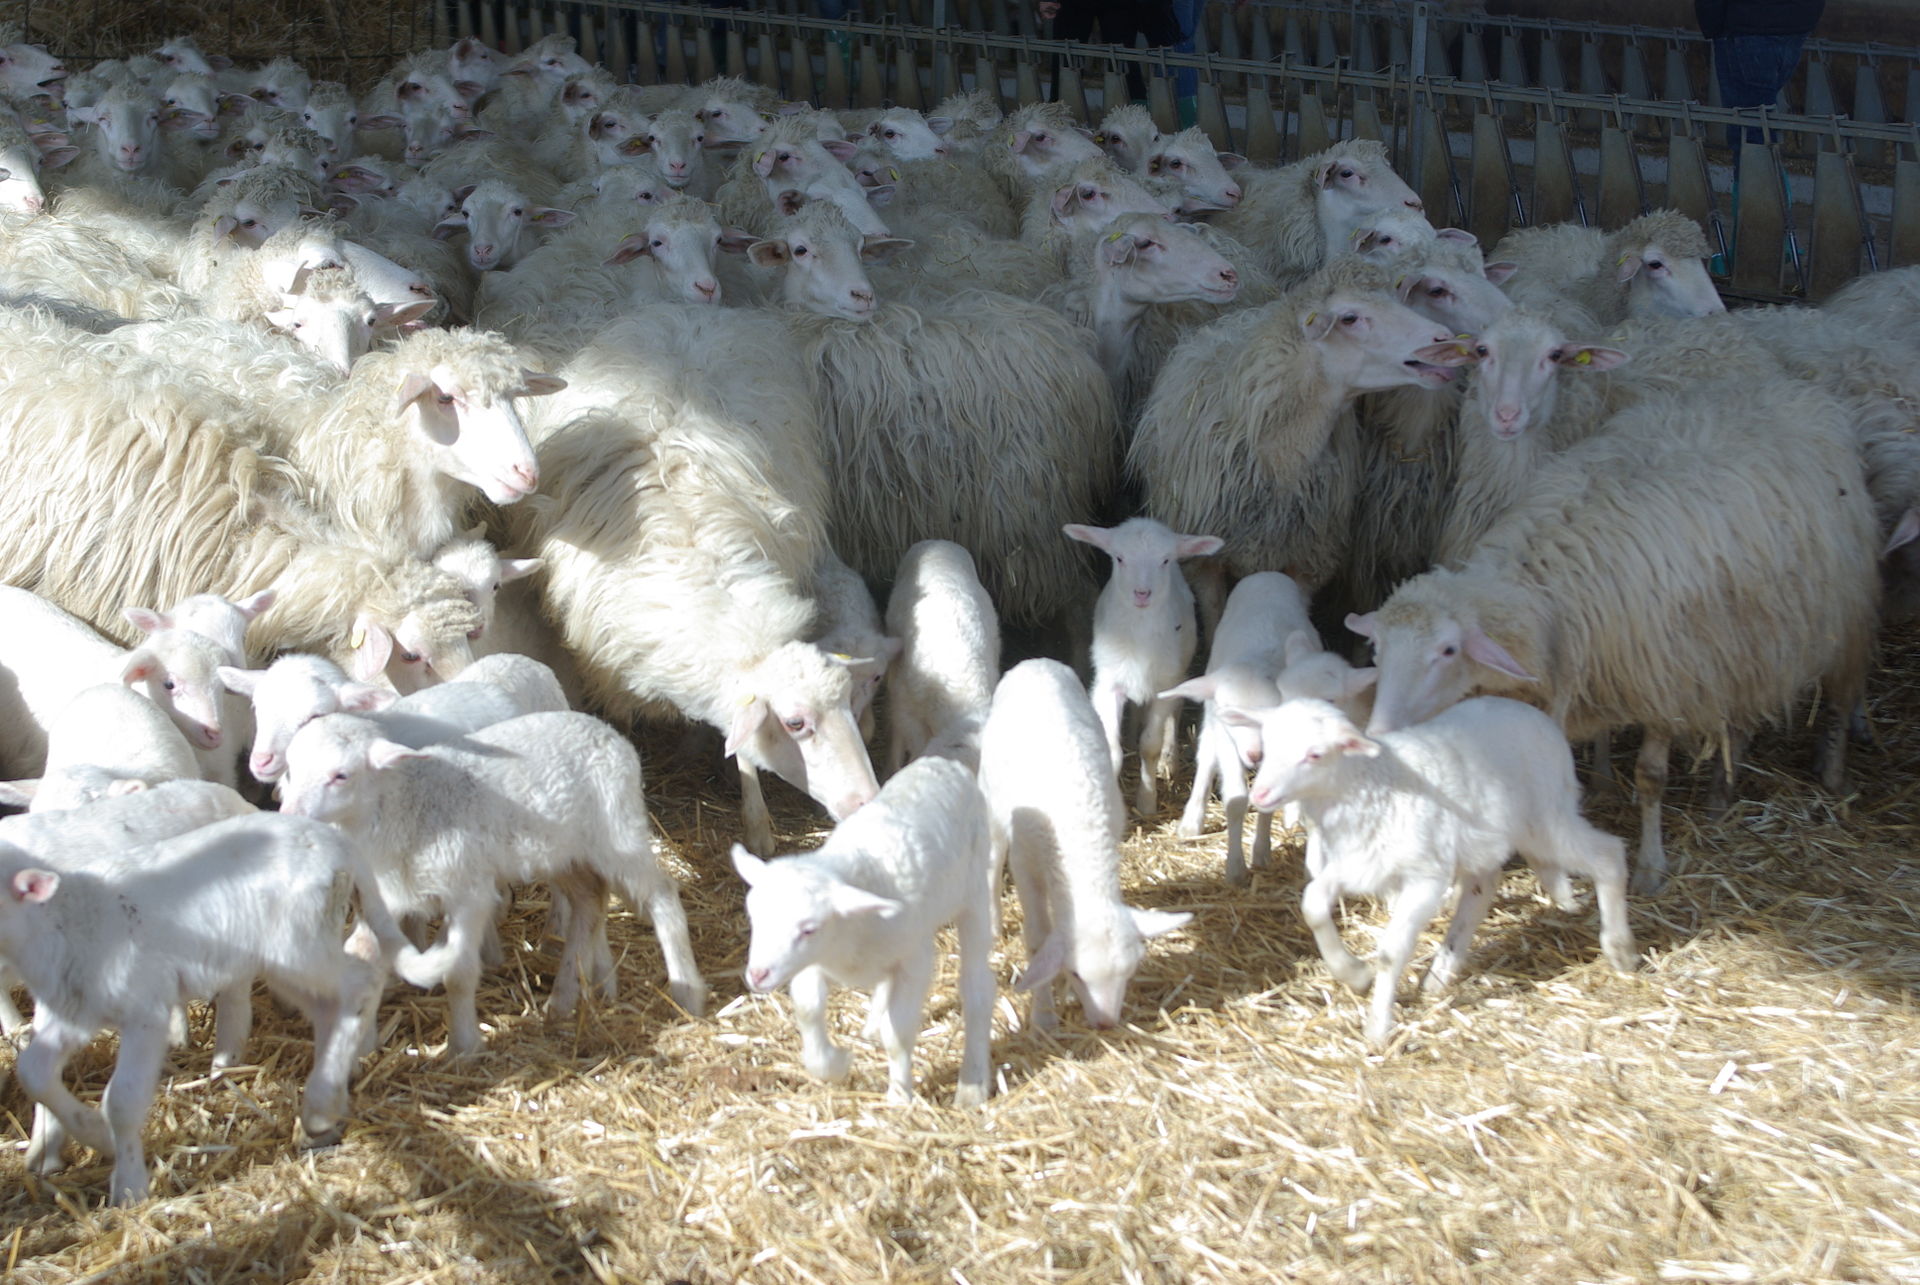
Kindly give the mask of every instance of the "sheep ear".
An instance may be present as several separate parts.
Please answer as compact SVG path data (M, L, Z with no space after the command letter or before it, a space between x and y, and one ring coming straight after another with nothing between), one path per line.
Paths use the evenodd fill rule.
M66 165L78 157L81 151L76 147L67 145L59 145L45 148L41 156L41 167L45 169L58 168Z
M115 798L143 792L151 788L146 781L136 778L120 778L107 783L104 797Z
M890 261L895 255L912 248L916 243L911 239L895 237L879 237L869 236L863 239L861 250L862 261L884 263Z
M1056 930L1045 939L1040 947L1030 958L1026 967L1013 983L1014 990L1033 991L1049 983L1058 975L1065 963L1067 946L1065 935Z
M1628 253L1622 255L1617 262L1616 282L1623 284L1629 282L1640 270L1643 265L1643 261L1641 255L1637 253Z
M392 634L363 614L356 618L349 639L349 645L352 652L349 671L352 677L364 683L383 672L389 661L393 645Z
M1050 201L1050 210L1054 221L1063 221L1077 208L1078 202L1077 184L1069 183L1056 189Z
M1235 707L1221 707L1217 709L1217 716L1225 723L1235 726L1258 728L1262 726L1262 720L1253 712Z
M1133 262L1137 256L1138 244L1131 235L1123 231L1118 231L1110 234L1102 240L1100 253L1103 263L1109 267L1122 267Z
M722 252L736 254L745 253L757 238L754 233L737 227L729 227L722 230L718 246Z
M1458 228L1443 228L1436 231L1435 236L1436 240L1477 247L1479 243L1477 238L1469 231Z
M1210 674L1188 680L1174 687L1157 694L1157 699L1169 699L1182 698L1198 702L1205 702L1212 699L1218 690L1218 679Z
M876 209L884 208L892 202L897 192L897 187L893 182L868 186L865 194L869 205Z
M1031 141L1031 131L1020 131L1010 136L1006 144L1010 151L1017 154L1023 151Z
M1616 349L1592 345L1571 345L1561 350L1558 365L1578 370L1603 371L1614 369L1631 360L1629 353Z
M749 261L756 266L764 268L771 268L785 265L791 261L791 255L788 243L782 239L765 239L753 242L746 250Z
M629 234L622 238L610 255L603 260L603 266L616 266L650 254L650 237L646 232Z
M1185 926L1194 917L1188 912L1169 912L1131 907L1127 907L1142 938L1149 939L1164 935Z
M277 599L277 590L268 589L256 593L233 604L242 616L249 620L256 618L270 608Z
M822 141L821 145L835 159L843 164L853 159L856 151L856 145L844 139Z
M1464 340L1451 340L1425 346L1415 350L1414 357L1429 364L1453 367L1460 367L1477 364L1480 359L1474 349L1468 346Z
M1378 229L1356 229L1353 235L1352 253L1365 255L1375 248L1379 241L1380 235Z
M1358 614L1349 612L1344 622L1347 628L1357 635L1371 639L1375 638L1377 626L1377 613Z
M172 620L163 613L140 607L125 607L122 614L129 622L148 634L171 628Z
M757 696L747 698L736 712L725 743L723 752L727 756L734 756L757 732L769 712L769 706L765 700Z
M1322 188L1331 186L1333 173L1339 162L1338 158L1329 158L1316 167L1314 174L1315 185Z
M753 854L741 844L736 842L732 845L731 854L734 867L744 882L750 887L754 886L765 873L769 863Z
M272 328L283 331L290 330L293 324L298 318L297 314L292 308L271 309L264 314L264 318Z
M1317 310L1309 313L1303 320L1301 324L1303 334L1310 340L1317 341L1326 337L1334 326L1336 319L1334 312L1327 310Z
M563 227L573 222L576 217L575 212L549 207L535 207L529 215L529 222L540 226L552 228Z
M433 227L430 234L433 240L447 240L457 233L467 229L467 222L464 213L457 213L442 220Z
M404 377L391 405L390 414L396 417L403 413L416 399L435 386L429 376L415 372L409 372Z
M420 320L436 306L435 301L418 300L401 303L383 302L375 305L375 325L397 328L409 325Z
M1111 553L1111 533L1109 529L1080 524L1065 524L1062 529L1069 538L1088 544L1107 552Z
M0 804L8 806L30 809L39 789L40 778L0 782Z
M777 212L784 216L791 217L798 214L807 202L806 195L796 190L788 189L778 193L774 203Z
M543 558L528 558L526 559L501 559L500 564L500 573L502 584L533 574L543 566Z
M375 740L368 748L367 755L369 766L375 770L384 770L409 761L426 759L431 757L428 753L387 740Z
M60 877L56 872L43 869L31 868L18 871L11 880L10 890L15 900L24 903L44 903L54 895L58 888Z
M401 128L404 122L400 116L389 114L379 114L362 118L355 128L358 132L389 130Z
M554 394L567 387L567 381L562 377L548 373L531 371L523 369L521 373L527 396L542 396Z
M1284 644L1285 666L1290 667L1306 659L1322 650L1316 638L1307 630L1294 630L1289 633Z
M1248 159L1243 155L1227 152L1221 152L1217 154L1217 159L1224 169L1231 171L1242 167L1248 164Z
M1377 757L1380 750L1379 743L1356 732L1352 735L1344 737L1329 747L1332 753L1366 758Z
M1376 684L1379 672L1378 667L1352 668L1344 677L1342 687L1342 695L1349 698L1357 696Z
M357 713L376 713L391 707L399 698L398 693L389 689L362 682L350 682L335 689L340 712Z
M943 136L950 132L954 124L954 119L947 117L927 117L925 123L936 136Z
M1217 554L1225 546L1222 538L1209 535L1181 535L1176 538L1175 554L1180 559Z
M146 648L139 648L129 653L125 659L119 680L127 685L165 676L164 667L154 653Z
M835 914L846 917L883 917L898 913L902 908L902 903L896 900L881 897L849 884L836 882L828 886L827 902Z
M234 694L249 698L253 696L265 671L257 671L231 666L219 666L216 670L217 677L226 690Z
M1887 557L1920 538L1920 509L1909 508L1903 514L1881 551L1880 557Z
M1527 682L1538 682L1538 678L1530 673L1499 644L1483 632L1477 625L1467 630L1463 641L1466 654L1477 662L1515 679Z

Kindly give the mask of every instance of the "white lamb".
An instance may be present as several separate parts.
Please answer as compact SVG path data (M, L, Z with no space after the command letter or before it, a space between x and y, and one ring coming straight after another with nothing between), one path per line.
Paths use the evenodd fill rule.
M383 980L380 939L398 939L346 838L330 827L280 814L238 817L125 854L123 869L112 874L11 848L0 850L0 953L15 965L36 1002L31 1041L19 1057L16 1074L38 1107L25 1162L35 1173L57 1172L68 1136L114 1159L109 1191L116 1204L144 1200L149 1182L140 1135L162 1071L172 1008L183 999L206 998L262 976L314 1022L315 1058L300 1117L310 1143L324 1145L338 1139L351 1072ZM83 1105L61 1081L65 1064L103 1029L116 1029L120 1040L114 1070L100 1109ZM349 936L345 918L355 890L361 894L363 923Z
M1555 721L1535 708L1501 698L1479 698L1458 704L1428 722L1370 739L1325 701L1297 700L1256 716L1227 710L1225 718L1258 724L1266 750L1252 798L1262 811L1296 800L1322 846L1326 862L1302 894L1303 913L1334 977L1358 992L1372 991L1365 1035L1375 1048L1385 1048L1392 1033L1394 993L1420 934L1456 888L1459 902L1446 937L1421 987L1430 993L1451 983L1464 960L1474 931L1498 892L1501 868L1516 850L1566 909L1569 874L1593 880L1600 914L1602 952L1623 973L1635 968L1635 950L1626 911L1624 844L1581 818L1571 752ZM1389 898L1393 915L1381 938L1378 965L1363 964L1346 949L1333 918L1338 900L1347 893Z
M888 603L886 629L900 644L891 672L889 692L889 770L897 772L960 721L984 722L1000 672L1000 631L995 607L979 580L971 557L963 547L948 541L929 540L912 545L901 562Z
M0 782L0 802L28 808L32 813L74 809L108 796L170 781L196 779L202 775L199 760L167 713L153 702L119 683L104 683L81 690L65 706L49 725L45 766L40 779Z
M734 865L749 887L746 903L751 929L746 981L758 993L789 985L806 1069L823 1080L840 1081L849 1073L850 1054L832 1042L824 1011L831 983L872 989L868 1030L883 1041L889 1058L888 1101L904 1103L913 1098L912 1056L936 962L936 933L950 923L958 934L964 1043L955 1097L957 1108L979 1107L989 1095L991 1009L995 990L990 960L997 902L990 819L982 793L968 768L946 759L923 759L893 776L870 804L838 826L818 851L767 863L735 844Z
M891 637L882 623L878 607L863 578L829 551L824 551L813 575L817 617L808 640L830 655L845 658L853 682L852 705L863 739L871 739L874 729L872 703L902 645L897 635Z
M980 741L980 783L995 819L996 871L1009 859L1021 901L1029 964L1017 987L1033 992L1032 1022L1043 1030L1057 1025L1050 983L1062 972L1070 979L1089 1026L1106 1029L1119 1023L1128 983L1144 958L1147 940L1183 927L1192 915L1134 908L1122 902L1118 875L1125 814L1097 718L1072 672L1057 662L1035 658L1017 665L1000 680Z
M1216 773L1227 818L1226 876L1231 885L1244 886L1249 878L1242 850L1242 834L1248 797L1244 771L1259 767L1263 750L1257 732L1223 723L1220 708L1260 709L1280 702L1275 679L1286 665L1289 637L1302 632L1317 647L1317 637L1309 620L1307 594L1289 577L1279 572L1261 572L1244 578L1233 588L1213 635L1206 674L1159 693L1161 700L1180 697L1205 703L1196 745L1195 781L1177 831L1183 837L1196 837L1202 832L1207 802ZM1263 812L1257 820L1251 863L1254 868L1267 868L1270 849L1270 817Z
M677 886L654 860L638 754L611 726L588 715L568 712L527 715L444 744L414 750L386 738L374 721L336 714L308 723L287 746L284 810L333 822L355 838L391 909L398 914L445 914L444 938L425 952L403 946L394 964L406 981L424 987L445 984L450 1008L449 1051L460 1056L481 1047L475 1000L482 938L493 921L501 883L547 879L568 903L567 934L548 1006L553 1015L570 1014L579 996L580 970L611 1000L618 984L604 940L606 890L613 887L635 912L650 915L666 961L673 1001L695 1016L704 1010L705 987L696 968Z
M1151 816L1157 808L1156 778L1171 774L1173 750L1172 723L1177 700L1160 695L1184 677L1196 648L1195 598L1176 564L1179 559L1216 554L1224 545L1219 537L1179 534L1152 518L1133 518L1112 529L1070 524L1063 528L1067 535L1101 549L1112 558L1114 568L1095 605L1092 650L1093 679L1089 693L1104 729L1114 773L1124 767L1120 728L1129 702L1146 707L1139 742L1139 775L1134 804L1142 816Z

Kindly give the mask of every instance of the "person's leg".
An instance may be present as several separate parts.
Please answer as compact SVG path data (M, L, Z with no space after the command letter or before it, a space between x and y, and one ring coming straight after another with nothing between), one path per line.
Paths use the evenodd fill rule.
M1200 0L1171 0L1171 15L1179 33L1179 39L1171 45L1176 52L1190 53L1195 50L1194 35L1200 16ZM1175 93L1183 127L1190 123L1189 116L1196 114L1197 74L1196 69L1183 67L1177 70L1175 76Z
M1712 42L1715 72L1724 105L1732 110L1772 106L1795 71L1805 36L1732 36L1717 38ZM1748 126L1743 133L1748 141L1762 141L1761 130Z

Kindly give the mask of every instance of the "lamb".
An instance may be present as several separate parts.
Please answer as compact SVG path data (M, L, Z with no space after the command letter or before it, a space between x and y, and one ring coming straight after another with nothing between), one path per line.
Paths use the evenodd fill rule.
M982 1106L990 1091L990 1038L994 985L990 960L997 902L990 819L981 790L966 767L943 758L917 761L893 776L869 805L837 827L818 851L766 863L736 843L731 851L736 869L749 887L745 905L752 926L745 980L758 993L789 985L806 1070L825 1081L844 1080L850 1069L849 1053L832 1042L824 1008L832 982L872 990L868 1031L879 1036L889 1056L888 1101L904 1104L913 1098L912 1056L936 962L936 932L951 923L958 934L963 1044L954 1105L962 1109Z
M1389 277L1375 264L1339 259L1264 308L1243 310L1188 335L1169 357L1141 413L1128 457L1128 470L1144 490L1146 511L1174 526L1226 533L1225 563L1236 573L1282 567L1310 591L1328 582L1340 566L1354 503L1356 432L1346 405L1361 392L1400 386L1445 384L1451 371L1418 359L1416 351L1453 335L1409 310L1393 296ZM1215 569L1203 573L1201 599L1207 619L1216 619L1222 595Z
M1028 965L1016 988L1033 992L1031 1019L1037 1029L1052 1030L1057 1024L1050 983L1063 972L1069 978L1090 1027L1108 1029L1120 1021L1127 985L1145 957L1146 941L1184 926L1192 915L1134 908L1121 901L1118 872L1125 814L1099 721L1072 672L1057 662L1036 658L1014 666L999 682L980 740L980 783L994 818L995 873L1009 859L1021 901Z
M804 640L815 621L815 604L805 595L826 546L827 483L818 441L817 411L805 373L779 319L760 314L662 304L617 321L564 370L573 385L551 409L565 420L540 443L543 492L514 517L514 543L545 560L545 608L579 664L589 703L617 720L670 710L720 730L740 767L748 847L770 854L773 831L757 781L760 770L775 770L842 818L870 799L877 788L851 705L853 681L846 665Z
M967 292L944 301L937 312L885 304L873 318L872 289L853 263L860 243L851 229L817 205L808 205L778 243L760 242L748 252L756 263L789 262L784 290L817 311L785 314L819 403L831 472L845 487L834 509L833 547L863 576L884 581L911 545L924 538L948 538L968 549L1003 618L1020 625L1048 620L1088 589L1083 566L1051 534L1066 520L1099 510L1114 482L1116 415L1107 378L1091 357L1092 340L1050 310L995 294ZM939 507L925 504L927 494L943 498ZM811 251L804 265L793 247Z
M1515 300L1555 315L1555 306L1569 301L1606 327L1632 316L1699 317L1726 310L1706 268L1710 248L1697 223L1675 210L1658 210L1640 217L1610 234L1571 224L1515 230L1498 244L1493 257L1516 264L1516 274L1508 288Z
M495 621L497 596L502 586L532 574L541 567L539 558L504 558L484 539L485 527L480 525L442 546L433 554L432 563L465 585L468 599L480 614L482 638Z
M0 782L0 802L38 813L75 809L103 798L169 781L198 779L201 766L192 749L163 709L119 683L106 683L83 689L67 702L48 727L45 766L39 779Z
M882 624L878 608L864 580L830 551L824 549L812 582L819 615L808 639L833 657L844 658L853 682L852 704L863 740L870 741L874 730L872 703L902 645L898 636L889 636Z
M1472 692L1522 693L1551 712L1571 739L1586 739L1620 726L1640 725L1646 734L1636 775L1642 815L1635 888L1656 891L1666 875L1659 810L1669 744L1675 735L1707 739L1778 716L1815 683L1844 710L1860 694L1875 624L1877 526L1843 403L1791 380L1723 382L1693 398L1651 398L1615 416L1602 432L1543 465L1522 497L1456 569L1435 569L1402 585L1376 613L1348 617L1348 626L1373 639L1380 674L1369 732L1386 732L1424 720ZM1822 780L1837 789L1844 771L1844 737L1829 737L1823 749ZM1703 616L1702 604L1722 604L1729 618Z
M1466 958L1473 934L1498 892L1501 868L1516 850L1568 909L1568 874L1594 882L1605 959L1623 974L1635 970L1636 954L1627 914L1624 843L1582 819L1571 751L1551 717L1517 701L1483 697L1453 707L1427 723L1368 739L1332 705L1314 700L1291 701L1254 718L1231 710L1226 717L1258 726L1268 752L1257 775L1253 800L1264 811L1297 800L1321 844L1327 861L1302 893L1302 910L1334 978L1371 997L1365 1032L1370 1045L1384 1051L1392 1037L1395 992L1421 932L1455 889L1459 900L1444 942L1421 985L1424 993L1449 986ZM1345 894L1385 897L1393 909L1373 967L1348 952L1332 916Z
M402 946L394 965L402 977L417 986L446 985L450 1014L448 1051L461 1056L481 1047L475 1002L481 938L493 919L501 882L549 879L569 905L566 939L548 1008L557 1017L570 1014L578 1000L580 969L611 1000L617 979L604 948L605 890L614 888L635 912L649 915L664 954L673 1001L697 1017L704 1009L705 987L695 964L677 887L653 857L638 754L612 727L589 715L567 712L526 715L446 743L413 750L383 737L377 723L348 714L327 715L302 727L286 748L285 811L334 823L354 839L391 909L398 915L444 913L444 937L427 951Z
M1261 254L1270 273L1284 281L1297 279L1325 265L1330 258L1350 248L1353 231L1362 220L1389 208L1424 209L1420 198L1390 169L1384 144L1374 140L1350 139L1279 169L1248 169L1241 180L1243 198L1233 208L1212 216L1211 225Z
M1105 733L1114 772L1123 769L1121 726L1128 703L1144 706L1135 807L1145 817L1157 811L1156 776L1171 775L1175 739L1171 736L1176 701L1160 694L1185 675L1197 645L1193 596L1175 563L1180 559L1216 554L1225 544L1218 536L1180 535L1154 519L1136 517L1111 529L1069 523L1062 528L1070 538L1095 546L1113 558L1113 569L1095 605L1090 696Z
M1306 594L1288 577L1278 572L1260 572L1243 578L1232 590L1211 641L1206 674L1158 693L1158 699L1183 698L1203 702L1203 717L1196 743L1195 781L1177 830L1182 837L1195 838L1202 833L1207 802L1216 774L1227 819L1226 878L1234 886L1245 886L1250 878L1241 843L1248 797L1244 771L1259 768L1264 750L1257 734L1222 720L1222 708L1262 709L1280 702L1276 678L1287 665L1291 640L1297 635L1316 648L1319 640L1309 620ZM1270 816L1259 814L1250 865L1265 870L1270 856Z
M899 643L891 673L889 703L889 772L897 772L960 722L984 723L1000 673L1000 627L992 600L980 583L971 557L963 547L948 541L930 540L912 545L899 566L887 607L886 629Z
M121 870L108 874L53 856L41 859L11 847L0 851L0 953L16 968L36 1000L31 1042L17 1060L17 1075L37 1109L26 1164L38 1174L57 1172L68 1136L114 1159L109 1194L120 1205L146 1198L149 1182L140 1136L168 1047L168 1015L183 998L205 998L264 977L314 1023L315 1059L299 1117L311 1145L337 1141L354 1063L382 985L382 943L399 938L345 837L330 827L278 814L237 817L124 854ZM61 1081L62 1069L99 1031L109 1027L120 1034L115 1068L100 1110L82 1105ZM349 937L345 916L354 891L360 893L363 922Z

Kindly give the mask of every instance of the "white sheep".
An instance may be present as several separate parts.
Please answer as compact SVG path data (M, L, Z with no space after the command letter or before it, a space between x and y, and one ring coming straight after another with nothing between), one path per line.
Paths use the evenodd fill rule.
M980 782L995 821L996 872L1009 860L1021 901L1028 965L1017 987L1033 993L1032 1022L1043 1031L1057 1024L1050 984L1059 974L1068 976L1089 1026L1108 1029L1120 1021L1127 986L1145 956L1146 941L1184 926L1192 915L1131 907L1122 902L1118 875L1125 814L1099 721L1072 671L1054 661L1035 659L1016 665L1000 680L980 740Z
M942 737L957 722L984 723L1000 673L1000 629L993 602L981 585L971 557L959 544L931 539L912 545L900 563L888 602L886 628L899 645L889 676L889 772L896 772Z
M485 538L485 527L481 524L442 545L432 556L433 565L452 576L466 588L467 595L480 615L482 639L496 619L498 595L503 586L535 573L542 566L539 558L504 558ZM476 646L476 655L487 654Z
M1452 983L1468 953L1473 933L1498 892L1501 868L1516 850L1567 909L1568 874L1593 880L1600 916L1602 950L1609 963L1624 973L1636 968L1635 946L1627 919L1625 844L1582 819L1571 751L1550 716L1516 701L1483 698L1465 702L1420 725L1368 738L1335 707L1315 700L1291 701L1256 717L1228 710L1227 719L1257 726L1267 752L1257 775L1252 801L1264 811L1296 801L1322 846L1326 861L1302 893L1302 911L1334 978L1371 998L1365 1029L1369 1044L1383 1050L1392 1036L1394 994L1422 931L1455 890L1459 900L1444 942L1421 986L1428 993ZM1377 965L1362 964L1345 946L1333 917L1340 899L1349 893L1388 899L1393 915L1381 937Z
M1243 187L1230 174L1247 165L1246 157L1217 150L1207 134L1196 125L1159 138L1147 147L1138 171L1150 178L1166 179L1175 185L1180 197L1174 211L1185 216L1232 209L1243 199Z
M98 799L169 781L198 779L202 774L200 761L164 709L119 683L105 683L85 688L69 699L48 726L45 764L39 779L0 782L0 801L38 813L79 808Z
M767 863L737 844L731 850L736 869L749 886L746 907L751 927L746 980L756 993L789 986L802 1041L802 1062L811 1074L831 1082L846 1079L851 1057L832 1041L824 1013L831 982L872 990L868 1032L878 1034L889 1056L888 1101L903 1103L913 1098L912 1056L936 962L936 933L950 923L958 935L963 1048L955 1096L956 1108L979 1107L990 1093L989 1056L994 985L990 958L997 900L990 820L986 803L968 768L945 759L925 759L894 775L870 804L837 826L819 850Z
M852 704L864 740L871 740L874 729L873 701L903 645L898 637L889 635L881 620L879 609L864 579L829 551L824 551L812 581L818 616L808 639L832 656L846 657L853 684Z
M31 1041L17 1061L16 1074L38 1108L25 1162L37 1174L57 1172L68 1137L114 1158L109 1194L120 1205L145 1199L149 1182L140 1135L164 1065L171 1009L183 999L206 998L264 977L313 1021L316 1053L299 1118L311 1144L325 1145L338 1138L352 1070L384 976L380 950L398 937L346 838L330 827L285 815L259 814L234 818L123 854L123 869L110 873L10 848L0 851L0 951L18 971L36 1001ZM100 1109L83 1105L61 1081L65 1064L105 1028L119 1032L115 1068ZM354 892L360 892L363 923L349 936L345 918Z
M353 838L394 914L445 914L444 938L426 951L402 947L394 967L411 984L448 989L450 1053L467 1054L481 1046L475 1002L481 937L493 921L501 882L546 879L569 904L567 936L548 1006L553 1015L568 1015L578 1000L581 971L611 1000L617 983L604 943L605 895L610 886L637 912L649 915L664 954L673 1001L696 1016L703 1012L705 988L694 961L677 886L653 859L638 754L615 730L590 715L567 712L526 715L446 743L413 749L383 737L378 724L349 714L329 715L301 727L287 747L284 810L336 823Z
M1102 118L1094 135L1094 141L1115 164L1132 173L1139 173L1143 168L1148 150L1163 137L1145 104L1123 103L1109 109Z
M1182 559L1216 554L1225 543L1217 536L1179 534L1155 519L1136 517L1110 529L1070 523L1063 528L1068 537L1097 547L1112 558L1112 571L1095 604L1091 658L1093 675L1089 694L1104 730L1115 773L1123 769L1122 724L1128 703L1143 706L1135 806L1144 817L1157 810L1156 777L1171 774L1174 749L1173 722L1177 701L1161 694L1185 674L1198 644L1193 595L1177 564Z
M1202 722L1196 741L1195 781L1177 831L1183 838L1200 836L1213 780L1217 775L1227 823L1226 877L1231 884L1244 887L1250 876L1241 843L1248 798L1244 772L1258 768L1263 750L1257 733L1222 721L1221 708L1261 709L1277 703L1281 695L1275 679L1286 666L1291 638L1301 636L1317 647L1318 639L1308 618L1307 595L1290 578L1279 572L1260 572L1243 578L1228 596L1223 614L1214 630L1205 674L1158 693L1159 699L1183 698L1203 702ZM1267 868L1270 851L1270 817L1263 812L1257 819L1251 864L1254 869Z
M1279 169L1244 169L1238 178L1244 194L1237 205L1212 217L1211 225L1261 254L1270 273L1286 282L1311 272L1351 247L1353 230L1366 218L1388 209L1422 210L1422 201L1390 167L1382 142L1351 138Z
M1610 233L1572 224L1515 230L1496 246L1493 257L1516 265L1507 287L1515 300L1562 319L1559 309L1569 302L1605 326L1633 316L1699 317L1726 310L1706 267L1710 248L1697 222L1674 210L1655 210Z

